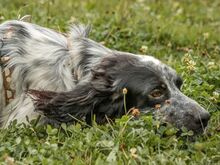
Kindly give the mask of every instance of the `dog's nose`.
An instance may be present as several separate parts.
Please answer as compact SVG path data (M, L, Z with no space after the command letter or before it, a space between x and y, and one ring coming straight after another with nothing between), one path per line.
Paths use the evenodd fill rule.
M203 125L201 126L206 127L210 118L210 114L208 112L204 112L199 114L198 115L196 118L196 124Z

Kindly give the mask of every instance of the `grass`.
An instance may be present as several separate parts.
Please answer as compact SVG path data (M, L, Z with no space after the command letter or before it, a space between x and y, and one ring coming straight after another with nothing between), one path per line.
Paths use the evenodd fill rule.
M125 116L114 123L101 126L96 125L92 128L86 127L82 124L71 125L67 127L64 123L60 128L53 128L50 126L20 125L16 126L14 122L8 129L0 129L0 164L111 164L191 164L220 164L220 158L220 70L220 4L219 0L204 0L200 1L182 0L184 1L172 0L163 1L157 0L113 0L109 1L93 0L87 0L83 1L79 0L42 0L36 1L28 0L24 1L20 0L11 0L11 2L0 0L0 22L10 19L16 19L27 14L31 14L33 18L32 22L64 32L68 30L68 25L75 21L93 25L93 30L91 36L92 39L103 43L110 48L134 53L151 54L168 64L177 70L180 75L184 78L183 92L197 101L210 112L212 116L207 132L203 135L196 138L195 142L190 142L191 132L184 131L180 137L175 136L176 129L170 126L166 127L160 126L160 122L152 120L152 116L145 116L138 120L132 120L130 116Z

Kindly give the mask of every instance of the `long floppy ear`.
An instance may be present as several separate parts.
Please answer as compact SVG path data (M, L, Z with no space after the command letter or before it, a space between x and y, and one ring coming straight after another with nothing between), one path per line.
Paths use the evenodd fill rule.
M79 85L72 91L68 92L64 92L58 93L49 91L45 91L29 90L28 93L31 97L34 103L35 109L36 111L41 113L45 116L49 118L50 120L54 120L59 123L70 123L74 121L76 120L74 119L83 119L83 117L89 114L93 111L94 107L97 103L101 101L96 98L96 95L98 95L97 91L93 89L90 83L85 83L80 85Z
M117 70L113 70L110 66L116 65L114 60L110 58L105 58L100 64L93 68L91 76L87 82L80 82L72 91L68 92L63 92L59 93L46 91L41 91L31 90L28 92L31 96L34 102L35 108L37 112L41 112L51 120L54 120L61 123L63 122L68 123L74 122L76 118L82 120L85 116L87 124L91 124L91 120L92 114L96 115L96 123L102 123L106 122L106 117L112 118L119 117L124 114L123 103L123 96L122 92L115 87Z
M118 117L122 115L121 110L119 110L123 108L123 103L122 99L115 95L110 91L108 89L104 89L100 83L100 89L96 89L89 83L82 85L78 85L73 91L67 92L58 93L49 91L45 91L29 90L28 93L31 97L34 103L35 111L42 113L45 116L56 123L71 123L77 120L81 120L85 119L88 124L92 125L92 118L94 114L95 116L96 122L100 124L106 122L106 117L113 118Z

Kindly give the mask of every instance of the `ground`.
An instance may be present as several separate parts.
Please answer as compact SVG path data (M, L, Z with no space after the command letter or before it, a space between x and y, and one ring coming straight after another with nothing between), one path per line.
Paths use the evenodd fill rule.
M175 0L110 0L106 1L98 0L41 0L37 1L27 0L14 0L8 1L4 0L0 0L0 22L10 19L16 19L28 14L32 15L32 22L64 32L68 31L68 25L74 22L79 22L92 25L93 29L91 34L91 38L106 45L109 48L135 53L150 54L158 58L165 63L172 66L184 79L183 92L197 101L211 113L211 119L208 129L205 134L196 138L194 142L190 141L192 133L185 130L179 138L175 136L176 129L171 126L163 127L158 121L152 120L152 116L147 116L143 117L139 120L131 120L131 116L125 116L114 123L101 126L96 125L91 128L85 127L84 123L68 126L64 124L59 129L49 126L36 126L34 121L28 126L15 126L15 122L7 129L0 129L0 164L111 164L188 164L220 164L220 158L220 47L220 0L205 0L199 1L185 0L181 1Z

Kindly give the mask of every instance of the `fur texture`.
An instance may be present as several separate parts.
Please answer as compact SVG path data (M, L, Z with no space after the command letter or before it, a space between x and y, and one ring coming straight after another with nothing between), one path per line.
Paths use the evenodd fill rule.
M11 121L16 119L20 122L26 122L26 118L32 119L36 118L40 113L43 117L41 122L54 124L67 123L73 123L77 119L84 120L90 125L92 116L96 114L96 122L101 123L106 123L106 117L113 119L120 117L125 113L124 106L122 89L125 88L129 91L126 96L127 105L127 109L134 107L138 108L143 115L156 107L154 106L160 104L160 110L153 111L153 115L157 116L162 120L173 124L180 128L183 126L198 133L202 132L206 126L210 117L209 113L202 108L198 103L184 95L180 90L181 83L181 79L174 70L153 57L140 55L134 55L129 53L112 50L88 38L90 28L82 25L76 25L72 26L67 36L49 29L32 24L19 21L8 21L0 26L0 37L3 45L0 50L2 56L10 57L9 61L6 65L13 69L12 80L12 84L16 92L16 97L8 106L4 105L3 99L0 103L2 108L1 121L4 127L8 126ZM0 75L0 88L1 99L4 95L4 90L2 82L2 78Z

